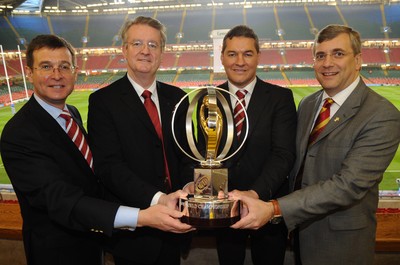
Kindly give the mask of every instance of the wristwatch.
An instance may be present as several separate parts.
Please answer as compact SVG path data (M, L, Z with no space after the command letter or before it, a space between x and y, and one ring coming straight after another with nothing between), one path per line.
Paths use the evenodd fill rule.
M269 222L272 224L279 224L283 219L277 200L270 200L269 203L270 201L273 205L274 210L274 214L272 218L271 218Z

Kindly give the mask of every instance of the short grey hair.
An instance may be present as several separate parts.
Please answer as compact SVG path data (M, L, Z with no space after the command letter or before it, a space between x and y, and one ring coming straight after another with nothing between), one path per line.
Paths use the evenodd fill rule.
M149 17L142 16L138 16L133 20L129 20L125 22L122 28L121 33L121 38L124 44L128 43L127 42L127 32L131 26L136 25L147 25L159 31L160 32L161 40L161 47L163 51L165 48L166 43L167 39L166 32L166 28L159 20Z

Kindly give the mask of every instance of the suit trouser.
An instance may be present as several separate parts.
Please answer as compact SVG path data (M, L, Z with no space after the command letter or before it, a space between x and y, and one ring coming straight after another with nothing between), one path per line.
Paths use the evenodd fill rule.
M39 244L31 244L29 251L25 248L27 259L27 264L30 265L72 265L70 264L79 265L101 265L102 257L102 252L100 247L96 243L92 243L88 241L82 243L81 245L77 239L76 245L64 246L57 246L58 242L54 242L53 246L51 245L43 246L39 246Z
M116 265L143 265L147 264L156 265L179 265L180 263L180 249L175 246L170 246L166 243L163 248L162 247L161 252L156 262L152 263L142 263L129 260L120 257L114 256L113 256L115 264Z
M136 249L138 246L133 245L127 248L125 253L120 253L117 255L111 251L113 255L115 265L154 265L179 265L181 261L180 248L181 238L176 236L175 234L170 237L165 237L160 245L157 245L159 247L159 251L150 251L146 253L143 249L140 251ZM152 246L147 244L144 241L143 244L150 248L157 246L156 245Z
M285 255L287 243L287 237L288 233L285 225L283 222L279 224L268 224L258 230L236 230L229 228L217 230L216 233L218 257L220 265L243 265L245 259L246 249L249 236L250 238L250 245L253 264L258 265L280 265L284 264Z

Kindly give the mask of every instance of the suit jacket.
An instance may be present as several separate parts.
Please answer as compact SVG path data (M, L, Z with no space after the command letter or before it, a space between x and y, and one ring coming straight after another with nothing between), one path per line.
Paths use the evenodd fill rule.
M100 196L96 178L80 152L75 145L54 118L49 115L32 96L29 101L24 105L6 125L3 130L1 140L1 151L4 164L18 198L23 219L23 238L28 264L64 264L57 259L67 259L66 264L99 264L99 245L90 235L89 231L95 231L112 235L114 218L119 205L94 198ZM68 106L72 116L84 132L79 113L73 106ZM81 256L75 260L71 258Z
M301 189L279 200L282 213L289 230L299 227L301 257L303 264L373 264L376 224L376 210L378 202L378 185L382 178L383 174L396 152L400 138L400 113L392 104L366 86L364 82L360 81L356 88L340 108L314 143L307 148L308 136L313 125L313 118L321 101L322 90L307 97L300 104L298 112L297 147L297 159L291 175L293 182L304 160L304 168Z
M162 144L143 104L126 75L112 84L92 94L89 99L88 129L93 153L96 173L102 181L106 190L105 195L108 200L122 202L126 205L138 207L143 209L149 207L153 196L159 191L166 191L164 181L165 177L164 162ZM171 128L171 118L175 106L186 93L180 89L157 81L157 88L161 117L164 144L173 190L180 188L189 181L193 179L193 174L183 181L179 178L180 172L180 163L183 156L173 140ZM148 228L138 228L135 232L130 234L122 233L114 237L115 241L112 246L112 254L145 263L154 261L158 256L162 245L168 240L177 236L154 229ZM177 128L182 128L178 133L184 133L184 125Z
M288 194L288 176L295 160L296 108L291 90L282 88L263 81L258 78L254 90L247 108L247 113L249 120L249 127L247 139L243 146L237 154L226 162L225 165L229 170L229 189L247 190L252 189L256 191L261 199L265 201ZM238 146L243 139L244 135L242 132L240 142L235 136L232 149L236 150ZM226 81L221 87L228 90L228 84ZM245 126L241 131L245 130ZM228 99L230 103L230 96Z

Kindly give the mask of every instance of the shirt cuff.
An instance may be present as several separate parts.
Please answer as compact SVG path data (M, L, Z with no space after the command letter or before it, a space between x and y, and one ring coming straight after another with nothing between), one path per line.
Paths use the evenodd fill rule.
M139 208L136 208L124 206L120 206L116 214L114 222L114 228L119 229L128 229L132 231L136 230L138 220Z
M159 192L156 193L153 197L152 202L151 200L151 205L149 206L152 206L158 204L158 201L161 196L161 195L165 194L163 193L159 191Z
M194 186L194 182L192 181L193 182L189 182L185 185L183 185L185 186L181 189L184 190L190 185L193 184Z

